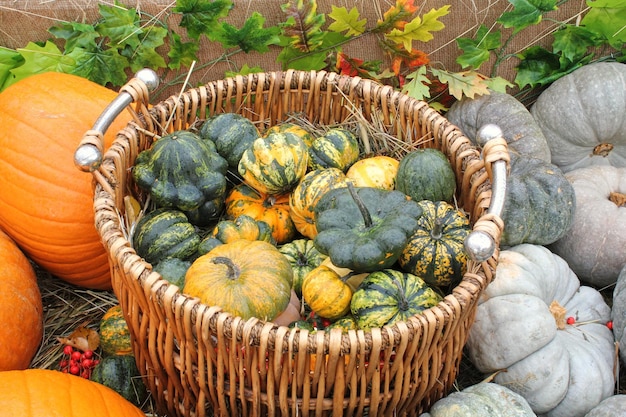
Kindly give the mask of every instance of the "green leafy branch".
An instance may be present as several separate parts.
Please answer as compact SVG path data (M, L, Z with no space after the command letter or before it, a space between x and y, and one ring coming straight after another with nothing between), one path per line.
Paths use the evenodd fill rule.
M599 59L613 59L625 62L626 38L626 0L587 0L588 8L582 11L582 18L574 23L564 22L557 22L557 28L552 34L551 50L538 45L532 45L517 53L509 53L508 48L512 40L525 29L538 24L545 19L549 19L549 13L556 11L567 0L560 3L556 0L509 0L513 9L502 14L492 29L481 24L472 38L457 38L457 45L463 52L457 57L457 61L463 68L478 70L493 57L490 75L495 76L498 72L499 66L508 59L517 59L515 82L520 89L542 87L586 64ZM508 36L503 39L504 30L508 30Z

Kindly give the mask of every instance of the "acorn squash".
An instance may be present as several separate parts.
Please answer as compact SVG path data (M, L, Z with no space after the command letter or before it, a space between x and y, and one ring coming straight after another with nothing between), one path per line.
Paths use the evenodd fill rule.
M132 354L132 345L130 331L126 322L120 305L116 304L108 309L100 321L99 325L100 347L105 355L127 355Z
M142 379L142 377L137 367L134 355L114 355L112 356L104 356L94 368L91 377L93 381L99 383L112 389L137 406L141 407L148 397L148 391Z

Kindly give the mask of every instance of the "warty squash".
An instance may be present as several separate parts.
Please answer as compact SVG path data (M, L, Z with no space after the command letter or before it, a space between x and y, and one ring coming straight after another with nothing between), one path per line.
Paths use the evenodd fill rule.
M116 96L115 92L81 77L60 73L49 72L28 77L8 87L0 95L0 201L0 226L32 260L58 278L79 286L96 289L111 289L108 255L101 242L94 224L93 193L93 178L78 169L74 164L74 154L83 135L90 129L103 110ZM104 137L104 149L109 147L118 131L122 129L132 117L125 111L112 124Z

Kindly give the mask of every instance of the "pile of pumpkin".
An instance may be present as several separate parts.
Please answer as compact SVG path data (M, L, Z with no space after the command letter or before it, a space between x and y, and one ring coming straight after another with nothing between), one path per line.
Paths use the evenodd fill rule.
M307 326L315 330L332 325L350 329L378 328L405 319L440 302L442 294L460 281L465 271L467 259L462 245L470 230L469 219L452 205L457 181L447 157L437 149L414 149L400 160L381 155L362 157L358 138L348 128L326 127L317 134L294 122L283 122L261 133L250 120L233 112L214 115L195 128L167 134L139 154L131 171L136 185L150 197L149 207L132 229L133 248L166 279L180 287L182 292L244 319L256 317L282 325Z
M622 364L626 359L626 310L626 197L626 117L626 72L623 64L604 63L585 66L546 88L529 111L511 96L496 93L456 103L445 116L472 138L483 124L496 123L502 128L512 154L503 219L505 225L496 277L481 297L466 347L467 357L482 374L492 375L494 383L482 383L438 401L429 412L431 416L479 415L481 409L500 415L592 416L615 415L624 409L624 395L614 395L619 353ZM22 415L38 401L46 416L53 407L62 412L68 407L88 406L82 413L93 415L144 415L117 394L85 379L53 371L24 370L41 342L43 309L29 258L61 279L87 288L110 289L108 261L93 225L91 179L73 166L73 155L80 138L116 94L69 75L51 73L28 78L0 94L0 224L5 233L0 240L4 257L1 320L3 325L0 382L0 403L6 412ZM259 194L252 186L243 187L239 167L224 157L219 173L225 178L223 206L211 199L196 214L208 223L190 228L186 224L169 236L195 235L192 246L209 254L231 244L221 241L244 232L249 239L245 247L260 245L246 261L260 261L267 248L287 259L304 254L296 268L288 261L293 277L304 277L325 263L356 292L368 276L390 270L403 276L408 272L401 269L402 251L391 267L351 274L353 263L341 268L332 261L332 251L324 249L324 238L309 237L297 228L291 205L312 198L321 201L330 194L324 205L335 211L327 226L365 220L354 203L351 216L340 218L334 204L355 202L352 192L367 198L347 168L340 179L327 178L316 187L318 192L331 188L331 181L345 184L319 195L298 192L298 187L311 172L332 170L308 167L289 192ZM261 214L268 205L285 209L274 218L292 220L283 228L271 228L272 221L241 213L221 232L212 233L228 209L243 210L250 199ZM192 269L189 257L181 263L153 262L166 278L181 277L180 271ZM301 305L283 293L284 308L258 315L269 318L290 308L301 318ZM134 236L138 240L142 222L169 208L155 209L157 199L151 197L153 205L135 225ZM114 134L129 120L128 114L115 122L105 140L107 148ZM388 161L384 173L395 172L395 180L402 161ZM184 216L169 216L188 223L195 209L183 206ZM314 226L318 236L325 233L314 220L299 227ZM426 220L431 210L420 206L421 214L413 217ZM38 394L20 397L16 387ZM329 320L308 320L317 326L329 325ZM401 204L419 204L420 198L404 199ZM337 240L355 230L329 235ZM613 288L613 299L603 298L599 290L606 294ZM432 285L431 289L438 296L446 290ZM393 192L400 192L401 181L396 181ZM202 237L197 233L201 228L209 233ZM445 197L435 197L432 202L446 201ZM292 174L291 170L280 177L281 181ZM414 274L425 280L425 271ZM217 141L213 153L220 155ZM454 285L454 277L443 288ZM224 267L222 259L213 265ZM267 270L280 264L264 265ZM240 257L241 251L227 256ZM362 178L382 177L366 174Z

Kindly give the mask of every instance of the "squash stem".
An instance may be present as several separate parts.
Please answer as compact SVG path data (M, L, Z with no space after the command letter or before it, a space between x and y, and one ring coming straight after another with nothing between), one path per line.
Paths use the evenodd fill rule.
M240 270L237 265L234 264L230 258L221 256L220 257L216 257L211 261L215 264L221 264L226 265L227 269L227 273L226 275L228 279L235 280L240 276Z
M443 221L440 217L436 217L434 223L433 227L430 234L431 234L431 238L434 239L438 240L442 238L443 232L443 225L444 227Z
M399 310L404 311L408 311L409 309L409 303L404 290L401 284L395 276L393 279L394 283L398 289L398 306Z
M364 222L366 228L370 228L373 225L371 216L364 203L356 191L353 184L350 182L348 182L347 187L350 194L358 208L363 218Z

